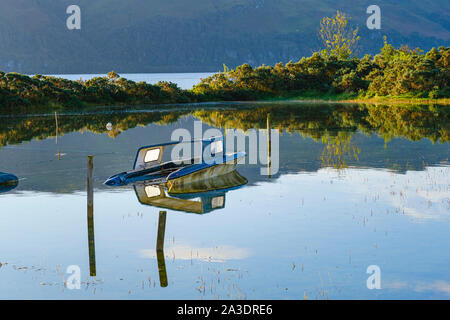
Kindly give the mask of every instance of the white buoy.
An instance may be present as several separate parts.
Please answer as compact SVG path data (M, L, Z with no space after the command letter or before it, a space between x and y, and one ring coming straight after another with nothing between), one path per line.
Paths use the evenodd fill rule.
M112 129L112 123L108 123L106 126L106 129L109 131L113 130Z

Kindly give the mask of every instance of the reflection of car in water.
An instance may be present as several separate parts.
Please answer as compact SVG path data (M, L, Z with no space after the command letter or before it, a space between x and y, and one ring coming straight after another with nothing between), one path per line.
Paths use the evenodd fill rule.
M117 174L107 179L104 184L110 186L121 186L138 181L150 181L155 184L167 183L171 185L175 185L181 183L185 180L191 182L225 174L234 170L236 165L237 160L245 156L245 152L240 152L228 154L223 153L223 136L200 140L196 140L172 142L150 146L142 147L138 150L132 171ZM188 149L193 145L200 145L201 154L191 158L174 160L163 162L163 157L164 149L169 146L179 146L183 150L182 144L188 144ZM209 155L210 159L205 159L205 155Z
M201 176L210 178L201 179L193 175L177 181L177 183L168 183L157 185L151 182L136 182L134 185L135 192L138 199L141 204L167 209L192 213L203 214L225 207L225 196L228 191L240 188L248 182L246 178L242 176L235 170L235 166L229 165L233 170L221 175L214 176L215 167L204 170ZM161 287L168 287L168 282L167 273L165 264L164 245L164 240L166 221L166 211L159 211L157 240L156 243L156 256L158 264L158 268Z
M227 173L217 176L214 175L218 169L211 167L202 172L203 177L211 177L204 179L200 179L194 175L180 180L175 183L165 183L156 185L153 180L147 181L138 181L134 183L135 192L140 203L146 205L178 211L201 214L207 213L217 209L224 208L225 204L225 196L228 191L240 188L248 182L246 178L242 176L235 170L225 170ZM168 280L165 262L164 247L164 242L166 223L166 211L160 211L159 214L157 235L155 252L158 265L158 270L161 287L168 287ZM89 262L90 276L96 277L96 266L94 226L93 206L88 206L87 214L88 220L87 228L89 249ZM236 167L230 164L231 169ZM193 199L199 199L197 202Z
M2 193L10 191L17 187L18 183L18 179L15 175L7 173L0 172L0 193Z
M167 186L142 183L135 183L134 188L138 199L141 204L179 211L201 214L207 213L217 209L225 208L225 195L228 191L240 188L248 182L247 179L242 176L235 170L219 176L213 177L207 179L190 181L188 180L183 180L176 184L168 184ZM205 173L207 175L208 169Z

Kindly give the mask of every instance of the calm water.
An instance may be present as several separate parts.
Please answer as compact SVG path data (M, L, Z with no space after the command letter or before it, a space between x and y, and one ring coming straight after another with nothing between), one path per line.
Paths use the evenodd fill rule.
M450 298L449 249L450 245L449 138L448 108L442 107L388 107L378 106L285 104L278 103L257 105L221 105L194 111L148 112L99 112L86 115L58 115L58 140L54 115L0 117L0 171L13 173L20 178L18 188L0 195L0 298L73 299L106 299L345 299ZM248 133L251 128L265 130L269 113L271 129L279 129L279 172L270 177L259 175L263 164L241 164L236 170L249 181L245 186L226 192L224 206L202 215L141 204L132 186L116 189L106 187L101 183L112 174L131 169L137 148L143 145L169 141L171 133L178 128L194 131L194 121L202 121L203 128L238 129ZM89 154L95 155L94 229L88 232L86 205L86 159ZM81 268L81 290L70 290L63 285L69 276L65 271L72 264ZM160 210L167 210L163 257L157 257L156 246ZM366 268L377 264L381 270L381 290L368 290ZM95 255L93 243L89 246L89 236L95 239ZM109 132L106 128L108 121L114 126Z

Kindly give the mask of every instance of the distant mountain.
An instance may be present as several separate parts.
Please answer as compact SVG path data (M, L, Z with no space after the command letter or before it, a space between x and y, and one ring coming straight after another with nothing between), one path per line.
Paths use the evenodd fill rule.
M368 30L366 26L366 8L373 2L364 0L319 1L305 0L119 0L0 0L0 69L7 72L38 73L102 73L114 70L120 73L151 72L219 71L224 63L231 67L247 62L253 65L272 64L281 61L297 60L303 56L307 56L321 47L317 34L320 19L325 16L332 16L338 9L352 16L351 23L359 26L361 38L359 53L375 53L382 45L382 38L384 34L393 45L407 44L411 47L426 49L441 45L448 46L450 42L450 2L446 0L423 1L417 0L376 1L382 11L382 30ZM68 30L66 26L66 8L73 3L80 6L82 15L81 30Z

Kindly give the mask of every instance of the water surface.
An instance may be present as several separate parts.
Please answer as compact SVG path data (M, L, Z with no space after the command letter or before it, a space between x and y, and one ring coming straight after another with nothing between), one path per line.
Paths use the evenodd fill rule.
M0 118L0 171L13 173L20 178L18 187L0 195L0 298L67 299L305 299L423 299L448 299L450 295L450 277L448 269L450 239L449 146L448 108L436 106L378 106L283 103L267 104L222 105L193 110L184 109L160 112L131 111L97 112L89 114L58 114L58 132L54 115L21 115ZM110 175L131 169L137 148L144 145L168 141L172 132L178 128L194 131L194 121L202 121L203 129L216 128L224 132L233 128L249 133L251 129L266 130L268 116L271 129L280 130L279 171L269 177L260 175L261 164L238 164L237 171L249 181L245 186L224 193L223 205L203 215L141 204L132 186L115 189L104 186L102 182ZM94 155L94 217L88 229L86 197L86 161L89 154ZM80 290L70 290L63 285L69 276L65 271L72 264L81 268L82 285ZM381 290L368 290L366 268L377 264L381 270ZM157 255L156 245L161 210L167 210L163 257ZM107 123L112 123L112 131L106 128Z

